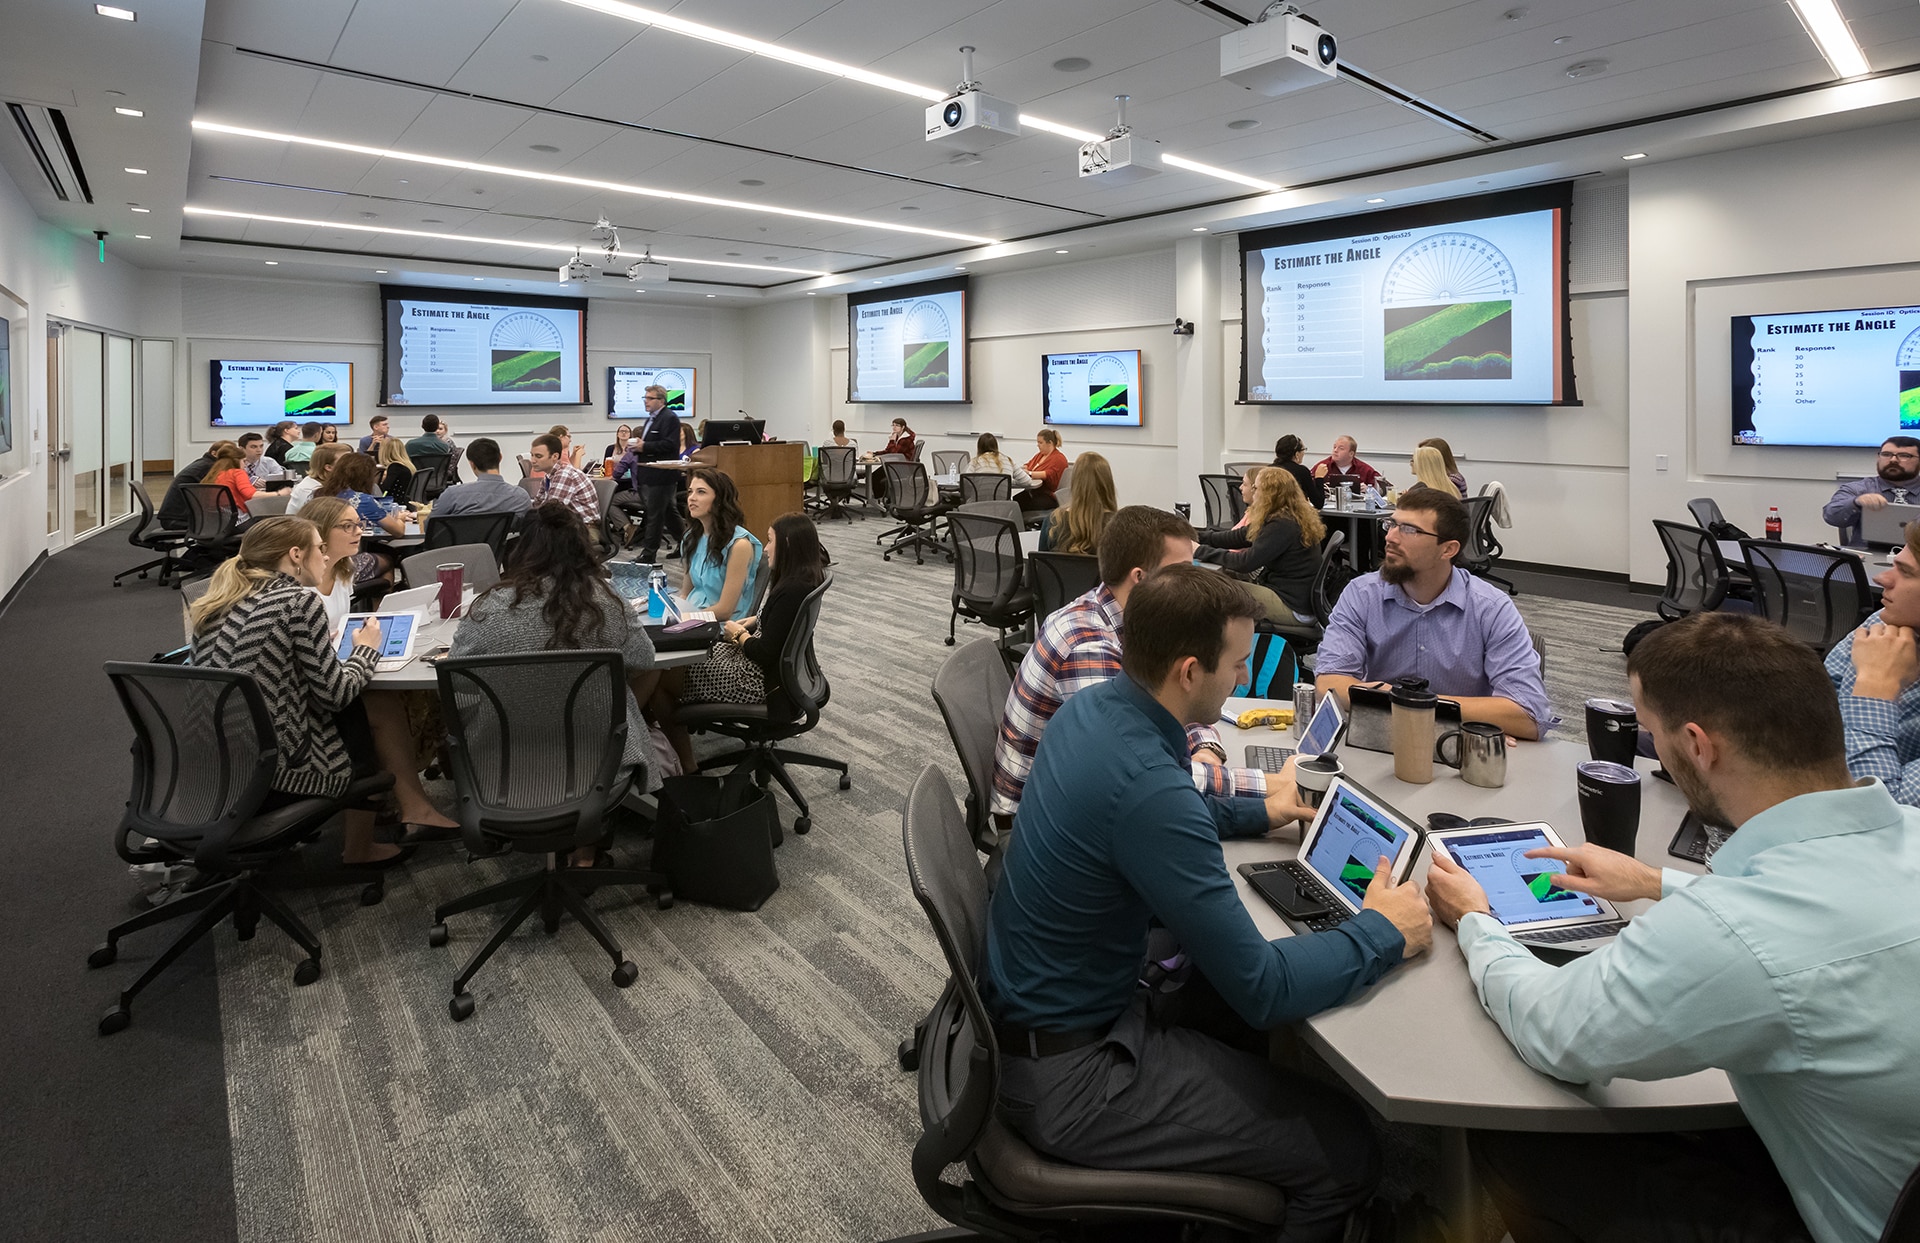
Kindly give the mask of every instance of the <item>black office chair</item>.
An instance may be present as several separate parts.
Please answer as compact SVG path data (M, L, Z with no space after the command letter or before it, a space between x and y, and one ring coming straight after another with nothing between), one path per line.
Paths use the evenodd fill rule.
M799 809L793 831L803 835L811 831L810 807L786 768L790 764L827 769L839 773L838 789L845 791L852 786L847 762L785 749L775 745L813 730L830 696L830 686L816 659L813 642L824 595L833 582L831 574L806 598L779 657L781 689L766 702L754 704L692 704L677 710L676 720L694 730L709 730L743 742L744 748L701 760L698 770L748 765L762 785L767 777L777 781Z
M1888 1220L1879 1239L1879 1243L1920 1243L1920 1168L1916 1168L1906 1181L1898 1195Z
M850 521L853 515L846 505L853 498L857 480L856 462L857 452L853 446L822 445L816 452L816 476L820 497L816 507L819 517L824 519L838 517Z
M1025 558L1034 601L1033 615L1037 638L1037 627L1059 609L1099 585L1101 581L1097 556L1036 551Z
M1240 481L1238 477L1225 474L1201 474L1199 478L1202 491L1206 528L1229 527L1238 521L1245 511L1245 503L1240 493Z
M1269 1184L1223 1175L1145 1170L1101 1170L1061 1163L1034 1151L995 1115L1001 1056L976 985L983 955L989 890L980 863L944 776L929 765L914 782L903 817L903 841L910 884L933 929L951 973L949 983L926 1020L918 1064L918 1092L923 1130L910 1158L913 1179L925 1202L945 1220L990 1238L1054 1238L1061 1223L1077 1221L1206 1222L1250 1234L1270 1230L1285 1218L1286 1198ZM964 1163L970 1176L957 1184L942 1179L947 1168Z
M567 853L602 841L629 785L621 770L627 734L628 689L623 659L618 651L569 650L443 659L435 669L464 842L473 856L525 853L547 856L539 871L481 889L436 908L428 942L437 947L448 944L447 917L514 899L518 904L455 979L448 1012L456 1023L470 1017L475 1006L466 984L536 909L549 936L557 931L563 911L572 914L613 959L612 983L626 989L639 975L584 896L603 886L646 886L663 909L673 902L667 877L642 869L566 867Z
M1469 541L1456 563L1476 576L1501 586L1510 596L1518 593L1515 585L1495 572L1495 566L1504 551L1493 531L1493 507L1496 497L1489 495L1466 498L1462 503L1467 509L1469 521Z
M1696 612L1716 611L1728 596L1730 581L1729 569L1714 538L1705 528L1655 518L1653 522L1667 558L1666 584L1656 604L1656 611L1662 619L1672 621Z
M1258 469L1264 469L1273 463L1262 461L1243 461L1224 463L1223 472L1236 479L1242 478L1251 471Z
M916 462L895 461L885 463L886 512L902 525L878 534L876 544L894 536L894 542L883 551L883 561L890 561L892 553L909 548L914 552L916 564L924 564L923 548L947 553L938 531L939 519L947 509L924 466Z
M443 517L429 514L424 526L422 551L462 545L485 544L494 551L496 568L504 566L507 545L520 514L508 512L447 515Z
M428 505L446 489L452 459L446 455L437 455L421 459L407 484L405 498L409 502Z
M143 483L135 479L130 485L138 510L138 520L129 533L128 542L135 547L160 556L116 574L111 582L117 588L126 577L136 574L144 580L152 569L160 569L159 586L171 586L171 575L175 567L176 556L190 545L190 537L184 532L162 528L158 523L156 509Z
M1753 585L1755 608L1760 615L1777 623L1824 654L1872 613L1873 599L1862 559L1846 552L1809 546L1750 539L1739 541Z
M378 903L383 893L383 873L351 870L271 873L341 811L362 806L391 787L393 776L383 773L353 781L339 797L309 797L262 813L280 758L271 718L257 683L248 673L185 665L112 662L104 667L133 729L133 777L125 811L116 830L116 852L131 864L191 863L200 874L199 883L171 901L115 925L87 960L96 969L116 961L118 941L131 933L192 914L198 917L126 988L98 1025L101 1035L115 1034L130 1025L132 1000L184 952L230 915L240 940L251 939L262 916L280 928L307 953L292 976L296 985L308 985L320 977L322 948L316 936L269 888L363 885L362 903Z
M188 506L189 520L185 532L190 542L189 553L193 563L190 575L208 574L220 563L237 552L241 538L242 516L232 493L222 485L214 484L183 485L181 490Z
M941 450L932 452L933 475L959 475L972 457L964 450Z
M1263 621L1259 628L1288 638L1303 654L1312 652L1324 636L1325 628L1340 594L1355 575L1345 544L1346 532L1336 531L1329 533L1322 544L1309 595L1309 619L1294 623Z
M1724 515L1714 498L1696 498L1688 501L1687 508L1698 526L1710 530L1713 524L1725 521Z
M930 693L945 723L968 786L965 807L965 823L978 851L991 857L1004 845L990 812L995 749L1012 679L997 643L984 637L957 648L935 672Z
M972 512L965 505L946 515L950 551L954 561L954 580L947 646L955 645L958 620L963 616L996 627L1003 645L1008 631L1022 627L1033 614L1034 598L1025 581L1019 522L985 513Z
M1013 495L1012 480L1010 476L989 472L962 473L958 477L959 492L958 497L959 503L964 504L992 500L1011 500Z

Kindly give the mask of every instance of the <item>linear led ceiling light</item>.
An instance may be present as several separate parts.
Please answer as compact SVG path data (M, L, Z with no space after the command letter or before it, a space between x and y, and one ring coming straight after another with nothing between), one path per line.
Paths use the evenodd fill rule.
M569 4L641 24L653 26L756 55L760 55L838 77L858 81L923 100L938 101L948 97L949 92L901 80L667 14L617 0L563 0ZM1284 188L1279 185L1182 158L1162 154L1166 164L1271 192ZM1037 117L1020 108L1020 125L1087 143L1103 140L1105 135Z
M950 231L667 190L651 187L469 161L426 154L261 130L194 119L193 130L360 154L375 158L395 160L637 196L902 233L942 238L981 245L993 244L996 239Z
M182 209L186 215L293 225L326 230L514 247L572 253L579 249L575 244L477 236L261 214L189 205ZM818 277L832 275L828 272L780 266L661 255L650 258L658 262L775 272L789 275ZM631 252L615 251L614 255L630 255Z
M1850 31L1834 0L1790 0L1791 5L1806 30L1838 77L1848 78L1870 73L1870 66Z

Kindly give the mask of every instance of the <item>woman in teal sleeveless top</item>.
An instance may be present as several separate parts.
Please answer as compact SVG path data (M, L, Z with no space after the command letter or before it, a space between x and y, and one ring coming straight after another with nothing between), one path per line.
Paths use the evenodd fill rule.
M743 526L743 517L734 483L727 474L702 465L691 470L687 494L687 510L691 525L682 540L681 553L688 575L687 601L692 608L711 610L718 621L732 620L750 609L762 558L762 543Z

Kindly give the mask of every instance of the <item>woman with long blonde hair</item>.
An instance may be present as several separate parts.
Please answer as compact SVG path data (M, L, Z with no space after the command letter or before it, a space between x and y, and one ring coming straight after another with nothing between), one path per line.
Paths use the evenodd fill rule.
M1448 441L1442 438L1435 437L1420 441L1420 447L1428 447L1438 450L1443 460L1445 473L1456 489L1462 500L1468 495L1468 486L1458 466L1457 461Z
M1444 495L1459 497L1461 493L1448 474L1443 457L1437 448L1423 445L1414 450L1411 460L1412 471L1419 485L1434 489Z
M376 463L381 470L381 486L385 494L395 501L403 502L407 500L411 480L417 469L408 452L405 443L396 436L391 436L381 442L377 450Z
M1269 620L1285 624L1311 619L1311 587L1318 565L1320 544L1325 535L1325 525L1290 473L1279 469L1263 469L1255 482L1244 527L1200 531L1196 558L1250 577L1249 589L1261 603Z
M1116 489L1109 464L1102 454L1088 450L1077 457L1074 464L1074 484L1068 503L1051 514L1041 533L1038 550L1080 555L1097 555L1098 542L1108 520L1117 509Z

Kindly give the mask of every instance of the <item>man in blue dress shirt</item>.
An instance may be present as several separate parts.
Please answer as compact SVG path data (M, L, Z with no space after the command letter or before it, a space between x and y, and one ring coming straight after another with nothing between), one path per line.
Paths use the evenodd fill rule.
M1189 1027L1164 1025L1150 1014L1138 983L1153 917L1164 923L1199 969L1180 994L1210 987L1247 1025L1265 1030L1340 1004L1431 943L1430 915L1415 885L1391 885L1383 858L1360 914L1333 930L1269 942L1257 931L1227 872L1219 841L1267 831L1267 808L1257 799L1206 801L1193 785L1183 721L1214 720L1249 661L1257 604L1236 582L1193 565L1161 568L1131 591L1121 674L1069 697L1048 724L1024 788L1002 874L990 902L982 984L1003 1059L1000 1116L1039 1152L1093 1168L1203 1171L1265 1181L1285 1191L1289 1208L1279 1238L1289 1243L1334 1240L1377 1178L1378 1157L1363 1111L1352 1099Z
M1907 436L1893 436L1883 442L1876 457L1876 474L1841 484L1823 509L1823 521L1839 529L1843 543L1857 543L1860 538L1861 510L1883 508L1890 500L1902 503L1920 502L1920 439Z
M1920 809L1899 807L1878 780L1855 781L1846 768L1839 709L1816 655L1783 629L1748 615L1699 613L1658 631L1635 648L1628 665L1639 720L1693 811L1711 827L1732 831L1703 876L1656 869L1592 845L1538 852L1569 865L1560 885L1614 900L1659 899L1611 944L1557 970L1537 960L1491 917L1480 885L1438 851L1427 884L1436 913L1457 932L1482 1004L1530 1066L1571 1083L1666 1079L1716 1067L1726 1071L1752 1129L1692 1136L1476 1136L1476 1155L1517 1243L1545 1240L1816 1240L1820 1243L1874 1243L1920 1153Z
M1470 536L1466 509L1456 497L1422 487L1403 494L1391 520L1382 524L1385 553L1379 570L1356 578L1341 592L1316 655L1316 684L1321 693L1336 693L1344 702L1347 689L1356 683L1390 683L1411 675L1425 678L1434 693L1460 702L1463 720L1494 722L1515 738L1536 739L1554 722L1542 679L1538 652L1511 598L1453 563Z
M1882 589L1882 608L1836 645L1826 658L1826 669L1839 696L1848 768L1855 777L1878 777L1898 802L1920 807L1920 639L1920 527L1910 527L1905 546L1894 556L1892 567L1874 579Z

